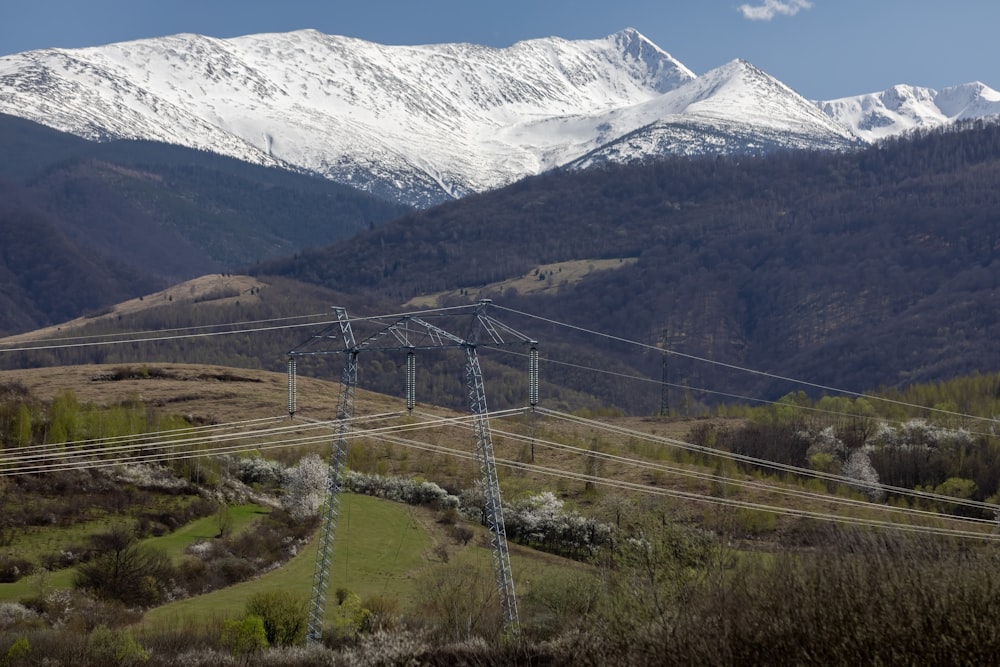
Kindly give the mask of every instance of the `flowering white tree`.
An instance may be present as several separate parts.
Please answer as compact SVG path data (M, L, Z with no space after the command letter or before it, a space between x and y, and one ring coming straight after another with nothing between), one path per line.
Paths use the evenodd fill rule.
M328 489L328 466L317 454L311 454L304 457L294 466L288 469L285 474L285 492L282 498L282 505L288 512L290 516L296 519L304 519L317 515L324 503Z
M535 547L566 555L585 556L593 555L600 547L610 541L614 527L592 520L565 508L565 503L548 490L511 503L504 509L507 534L511 538Z
M872 464L868 453L863 448L854 450L849 456L843 467L843 473L846 477L856 480L860 483L852 486L866 495L873 502L881 500L884 496L884 492L880 485L879 476Z

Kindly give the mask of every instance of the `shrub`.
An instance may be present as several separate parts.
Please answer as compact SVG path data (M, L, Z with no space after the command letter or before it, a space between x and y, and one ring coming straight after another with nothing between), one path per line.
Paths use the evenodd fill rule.
M282 506L294 520L302 520L317 515L325 501L328 489L328 466L314 453L301 459L298 464L289 469L286 474L285 493L282 499Z
M34 573L34 563L25 559L12 556L0 557L0 583L11 583L17 581L21 578Z
M420 583L422 617L439 639L464 640L474 637L496 637L503 626L493 576L469 564L454 562L431 570Z
M108 532L95 535L91 537L97 556L77 569L73 584L76 588L87 591L101 599L116 600L128 605L149 606L159 603L165 595L165 588L173 573L173 568L166 553L140 545L130 530L120 525Z
M13 643L7 651L3 665L12 665L19 661L27 656L30 650L30 643L27 637L20 637Z
M506 530L509 538L536 548L571 557L585 558L594 556L601 547L610 544L614 531L612 526L589 519L564 507L564 502L550 492L543 492L512 503L504 509Z
M281 462L256 456L252 457L231 459L227 464L234 477L245 484L251 485L258 484L266 486L278 486L284 481L285 469Z
M102 624L92 632L87 641L87 651L94 664L125 667L142 664L149 660L149 655L136 641L130 633L112 630Z
M267 639L263 620L260 616L248 615L238 620L229 620L225 621L220 639L220 643L236 657L245 658L248 664L251 657L268 646Z
M226 586L244 581L252 577L256 572L254 565L246 560L235 556L228 556L208 562L207 582L210 589Z
M5 602L0 604L0 631L5 631L37 623L38 616L36 612L19 603Z
M360 597L355 592L340 588L334 593L338 604L334 612L333 629L336 640L341 642L353 640L367 625L370 612L363 607Z
M460 503L458 498L448 493L445 489L434 483L419 478L391 477L348 470L344 476L342 483L345 489L360 494L373 496L414 505L427 505L446 510L450 508L457 509Z
M262 620L268 643L273 646L288 646L299 643L304 640L307 622L306 604L304 600L285 591L265 591L253 595L247 602L245 611L248 616L259 616Z
M457 544L467 546L474 536L473 530L467 526L460 524L454 524L448 527L448 532L453 541Z
M362 630L367 633L392 631L397 629L401 616L399 600L394 597L375 595L366 599L361 606L369 612Z

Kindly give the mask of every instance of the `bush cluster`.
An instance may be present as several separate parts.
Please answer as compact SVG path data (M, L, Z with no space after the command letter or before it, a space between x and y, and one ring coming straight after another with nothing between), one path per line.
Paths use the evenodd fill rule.
M425 505L441 509L458 508L460 503L459 498L448 493L445 489L434 483L420 478L392 477L384 476L373 473L362 473L348 470L344 476L344 489L359 494L368 495L413 505Z
M537 549L578 559L592 558L600 549L612 545L615 535L614 527L583 516L566 508L565 503L550 492L546 491L505 505L503 512L507 538Z

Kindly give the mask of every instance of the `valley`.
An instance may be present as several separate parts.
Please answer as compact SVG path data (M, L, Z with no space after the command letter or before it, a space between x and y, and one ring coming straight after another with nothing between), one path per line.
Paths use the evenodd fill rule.
M48 49L0 57L0 173L0 665L610 665L883 664L991 664L999 653L996 562L1000 505L1000 270L1000 93L974 82L939 91L908 86L827 102L809 101L752 64L738 59L697 75L634 29L593 40L537 39L500 49L463 44L393 47L308 30L220 39L188 34L80 49Z

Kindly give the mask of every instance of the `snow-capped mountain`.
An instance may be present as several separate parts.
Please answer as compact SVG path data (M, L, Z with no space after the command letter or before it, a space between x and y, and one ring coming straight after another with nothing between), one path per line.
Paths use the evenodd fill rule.
M844 98L820 103L819 108L842 125L852 128L857 135L867 141L874 141L918 129L929 129L962 120L969 120L1000 115L1000 93L977 81L936 91L932 89L905 85L896 85L882 92Z
M618 126L637 128L601 145L575 162L574 166L585 167L601 162L635 160L637 156L727 154L759 154L779 149L807 149L840 150L859 145L858 138L846 127L838 123L784 84L745 61L734 60L652 100L616 112L622 119Z
M812 103L746 62L734 61L699 77L632 28L601 39L570 41L554 38L525 41L503 49L464 44L389 46L309 30L223 39L187 34L81 49L48 49L0 57L0 111L94 140L145 139L184 145L257 163L316 173L387 198L422 206L501 186L523 177L568 164L580 166L608 160L629 161L667 154L759 153L778 148L841 149L868 137L865 102ZM995 93L982 85L977 109L993 110ZM941 108L960 108L963 95L941 91Z

